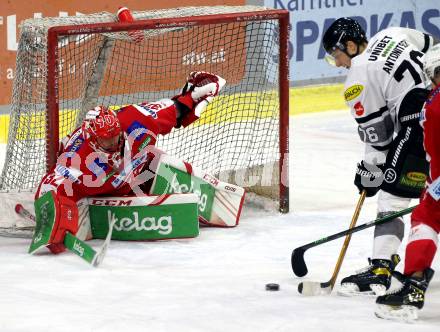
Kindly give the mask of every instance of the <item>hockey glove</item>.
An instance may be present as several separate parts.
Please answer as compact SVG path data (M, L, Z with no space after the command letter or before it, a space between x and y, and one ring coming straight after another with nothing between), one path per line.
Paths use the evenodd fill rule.
M67 231L75 235L78 230L78 209L76 203L69 198L55 194L55 192L51 191L38 198L35 202L36 222L36 226L31 246L28 253L33 253L42 247L46 246L52 253L56 254L65 251L64 240Z
M206 72L191 72L183 89L181 94L173 98L180 112L180 115L177 119L177 123L176 127L178 128L182 125L185 127L197 120L200 116L207 106L220 91L222 89L226 82L222 77Z
M355 176L354 183L359 190L360 194L364 189L366 192L366 197L372 197L378 192L383 181L383 174L382 169L383 165L375 165L364 162L366 161L361 161L357 166L356 174Z

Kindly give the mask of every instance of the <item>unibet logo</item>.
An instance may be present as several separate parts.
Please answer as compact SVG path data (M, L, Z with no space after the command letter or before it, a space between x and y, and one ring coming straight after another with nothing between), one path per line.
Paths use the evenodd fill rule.
M344 95L346 101L350 101L356 98L360 95L363 90L363 86L358 84L357 84L350 87L345 90Z
M81 257L84 255L84 248L82 247L80 242L76 241L75 241L73 246L73 250L77 252Z
M142 219L139 218L139 212L133 212L133 218L125 217L120 219L116 218L115 214L108 210L108 220L109 222L114 219L116 219L114 226L114 230L123 232L140 231L158 231L159 234L164 235L170 234L172 231L172 216L162 216L157 220L153 217L146 217Z

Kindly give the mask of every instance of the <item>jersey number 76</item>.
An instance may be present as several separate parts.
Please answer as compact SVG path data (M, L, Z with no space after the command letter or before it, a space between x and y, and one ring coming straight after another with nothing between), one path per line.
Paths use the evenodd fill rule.
M404 78L404 73L408 70L414 80L416 86L417 85L421 83L422 83L422 79L420 75L417 71L416 69L410 61L405 59L402 62L396 70L394 74L394 77L398 83L399 82ZM419 58L423 56L423 53L413 50L409 53L411 60L416 64L423 70L423 65Z

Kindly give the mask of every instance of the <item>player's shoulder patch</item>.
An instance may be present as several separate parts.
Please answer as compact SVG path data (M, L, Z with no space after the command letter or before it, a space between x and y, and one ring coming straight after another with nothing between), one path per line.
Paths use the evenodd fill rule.
M364 89L364 86L360 84L354 84L347 88L344 92L344 97L346 102L352 101L353 100L360 96L360 95Z

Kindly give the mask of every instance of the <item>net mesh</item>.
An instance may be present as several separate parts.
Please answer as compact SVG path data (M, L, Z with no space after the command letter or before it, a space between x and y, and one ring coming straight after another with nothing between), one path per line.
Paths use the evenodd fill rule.
M123 105L169 98L179 93L189 72L202 70L218 74L226 79L227 83L220 96L213 100L199 121L186 128L176 129L170 134L158 140L158 147L170 154L185 160L229 182L234 183L265 196L278 200L279 190L278 170L279 160L279 90L277 57L279 52L277 20L250 21L148 30L143 30L144 42L135 44L126 32L85 34L58 38L58 69L59 137L63 137L73 131L81 122L87 110L97 105L107 105L116 109ZM17 57L17 68L13 91L13 101L6 159L0 183L0 189L34 189L46 171L47 127L47 31L51 26L107 22L116 22L116 15L106 13L90 15L71 17L31 19L22 22ZM193 16L224 13L258 11L266 8L250 6L235 7L191 7L169 10L134 12L135 19Z

